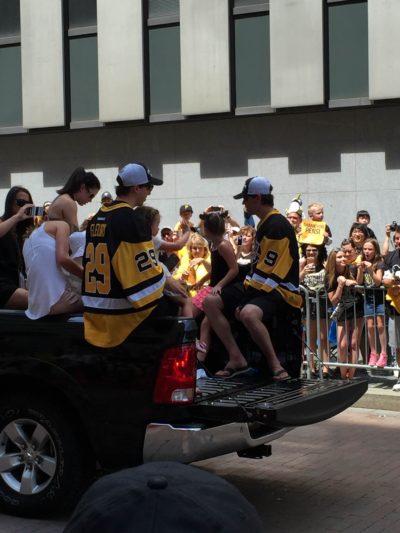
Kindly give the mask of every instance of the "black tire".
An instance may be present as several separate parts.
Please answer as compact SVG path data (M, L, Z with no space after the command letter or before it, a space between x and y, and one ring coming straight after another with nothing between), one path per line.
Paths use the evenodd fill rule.
M71 417L50 399L38 398L28 395L15 395L0 400L0 505L4 511L15 515L32 517L47 516L70 509L79 498L93 472L93 460L89 459L87 451L80 438L80 432L72 422Z

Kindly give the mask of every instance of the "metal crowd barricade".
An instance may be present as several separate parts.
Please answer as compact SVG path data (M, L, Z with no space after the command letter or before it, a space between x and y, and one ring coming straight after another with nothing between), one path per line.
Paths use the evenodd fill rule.
M377 299L385 301L386 291L384 286L371 288L362 286L354 286L354 294L360 294L362 299L358 303L355 298L351 305L347 301L347 313L356 318L345 319L342 323L344 330L346 340L347 352L343 355L339 344L341 339L337 338L336 347L329 335L333 323L338 323L330 317L335 315L334 311L336 306L332 306L323 287L312 290L300 284L300 290L303 296L304 352L307 375L310 379L313 362L318 364L318 374L321 379L324 367L330 369L338 367L355 368L378 371L389 370L397 370L396 358L389 348L388 343L388 321L385 310L385 304L383 315L375 313ZM373 367L368 364L370 349L368 330L368 321L364 314L364 305L366 290L372 291L374 312L372 316L373 322L373 334L377 353L384 350L388 355L388 361L384 367ZM363 331L356 332L359 340L355 361L351 361L351 330L358 327ZM383 316L383 330L385 334L385 346L380 346L377 324L377 316ZM312 331L316 331L316 338L314 343L312 337ZM321 326L325 329L325 335L321 336ZM327 352L327 356L323 354L324 343ZM357 321L357 310L362 320ZM315 344L315 350L311 349L311 344ZM314 319L316 323L312 328ZM315 308L315 313L311 312Z

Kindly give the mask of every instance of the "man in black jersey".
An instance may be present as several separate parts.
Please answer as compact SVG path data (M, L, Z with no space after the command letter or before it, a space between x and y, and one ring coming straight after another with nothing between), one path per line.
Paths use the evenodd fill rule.
M223 289L220 296L208 296L204 303L205 312L214 330L224 344L229 356L228 365L216 375L227 378L249 371L247 364L232 334L227 317L236 316L244 325L266 358L274 381L281 381L289 378L288 373L282 367L273 347L265 322L276 314L295 309L300 309L302 302L298 287L299 279L299 260L297 240L292 227L285 217L274 208L271 183L265 177L257 176L247 180L241 193L234 196L235 199L242 199L246 212L250 215L255 215L260 219L256 235L257 250L250 272L243 285L234 284Z
M150 226L143 216L135 212L133 208L143 204L154 185L162 185L162 180L153 177L145 166L139 163L129 163L118 172L116 192L118 198L109 205L103 205L89 223L86 235L86 245L83 259L84 273L82 296L84 307L84 327L86 340L97 346L109 348L121 344L131 332L149 316L158 304L163 293L165 278L163 269L156 259Z

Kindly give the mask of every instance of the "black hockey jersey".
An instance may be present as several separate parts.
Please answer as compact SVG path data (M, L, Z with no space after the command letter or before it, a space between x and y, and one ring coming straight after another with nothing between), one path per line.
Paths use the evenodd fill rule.
M93 345L104 347L112 347L122 343L133 330L150 315L162 295L165 282L163 270L157 260L152 239L150 226L146 220L132 209L130 205L124 202L115 202L108 206L103 206L89 223L86 234L86 245L83 259L84 275L82 286L82 297L84 305L84 319L85 339Z

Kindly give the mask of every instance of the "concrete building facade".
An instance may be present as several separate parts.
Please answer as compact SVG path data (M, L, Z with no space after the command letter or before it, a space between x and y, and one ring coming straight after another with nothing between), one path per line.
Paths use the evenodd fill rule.
M165 183L153 191L147 203L160 209L165 225L175 223L181 203L191 203L196 215L210 204L222 203L241 221L241 203L232 199L248 176L262 174L272 179L277 207L283 211L295 195L301 191L305 207L310 201L322 201L337 244L346 234L358 208L371 211L371 225L381 239L385 223L400 218L398 210L400 118L400 0L339 1L319 0L147 0L0 0L0 206L10 185L21 184L30 189L37 205L51 199L78 164L97 173L104 189L113 191L118 167L130 161L144 161ZM78 210L81 219L99 206L99 197L90 205Z

